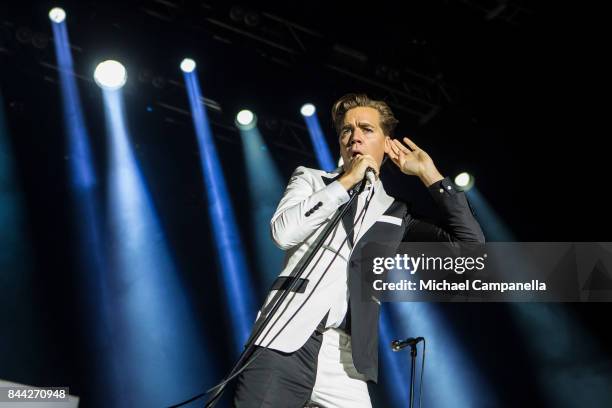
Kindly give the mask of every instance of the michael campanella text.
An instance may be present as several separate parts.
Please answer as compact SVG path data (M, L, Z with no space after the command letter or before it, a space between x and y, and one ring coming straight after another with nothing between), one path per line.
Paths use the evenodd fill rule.
M481 280L467 280L460 282L449 282L445 280L440 281L434 280L420 280L417 286L417 282L405 280L394 282L385 282L376 279L373 283L374 290L379 291L391 290L394 291L414 291L418 290L425 291L466 291L470 290L481 291L497 291L501 292L510 291L546 291L546 284L537 280L532 280L529 282L484 282Z

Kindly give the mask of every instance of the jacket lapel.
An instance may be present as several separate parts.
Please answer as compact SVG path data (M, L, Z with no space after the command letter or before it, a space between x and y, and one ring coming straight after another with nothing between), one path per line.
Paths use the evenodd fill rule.
M381 181L377 180L374 187L374 194L365 215L364 221L359 231L359 235L355 239L355 246L365 234L384 213L394 201L393 197L389 196L386 192Z
M350 208L342 219L342 225L344 229L344 234L347 235L348 231L350 231L353 226L353 221L357 202L355 200L353 208ZM321 177L326 186L339 178L343 173L342 166L330 173ZM352 248L354 244L353 240L353 236L349 236L348 239L349 248Z
M378 179L374 187L374 194L365 215L364 221L359 231L359 236L354 236L354 242L353 246L356 245L360 238L371 228L381 215L383 215L385 212L393 202L394 198L388 195L384 189L382 182ZM340 167L330 173L321 177L325 185L328 185L339 178L342 173L342 168ZM353 227L354 220L349 217L343 217L342 222L345 234ZM354 230L354 234L358 233Z

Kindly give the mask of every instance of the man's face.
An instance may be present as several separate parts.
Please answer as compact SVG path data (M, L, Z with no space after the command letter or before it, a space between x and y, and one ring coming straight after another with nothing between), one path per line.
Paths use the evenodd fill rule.
M346 112L340 132L339 139L341 156L344 163L349 163L357 154L369 154L376 160L379 165L382 163L385 151L385 140L389 137L384 134L380 124L380 114L376 109L368 107L358 107L350 109Z

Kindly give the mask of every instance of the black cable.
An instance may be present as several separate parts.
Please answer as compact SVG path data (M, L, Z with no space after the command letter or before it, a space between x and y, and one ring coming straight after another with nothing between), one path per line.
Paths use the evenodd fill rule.
M205 396L214 390L225 385L226 384L238 375L252 363L263 349L256 349L253 353L252 358L245 363L240 369L240 370L218 384L204 392L197 395L188 400L179 403L168 407L169 408L178 408ZM223 394L219 393L211 400L206 403L210 404Z
M422 366L420 378L419 395L419 408L421 408L421 404L423 389L423 376L425 364L425 356L426 344L426 340L424 337L423 342L423 349Z
M262 346L256 351L260 351L264 348L267 348L282 332L287 325L291 322L306 303L315 292L318 286L327 272L331 267L347 241L348 237L352 233L356 226L354 222L352 228L347 233L341 244L337 251L334 252L334 256L329 263L315 284L312 290L293 314L289 318L276 334L267 344ZM242 367L234 373L235 372L230 373L230 376L221 383L211 389L216 389L226 384L242 372L248 365L252 363L259 354L258 353ZM286 303L282 312L281 312L267 329L266 334L260 334L256 336L258 337L262 336L265 337L279 320L279 319L286 310L292 300L295 299L295 293ZM366 212L373 197L372 193L357 217L358 221ZM304 279L309 277L322 257L324 252L321 252L318 259L305 276ZM217 399L221 394L219 393L209 401L206 403L206 408L214 406ZM291 285L298 281L294 280ZM285 290L290 291L291 287ZM205 394L211 391L209 389ZM339 224L335 227L338 228Z
M205 394L222 387L246 369L248 365L252 363L259 354L254 352L253 357L237 370L234 368L225 380L208 390L207 390ZM295 293L288 301L280 315L276 316L276 320L268 327L264 327L263 329L268 331L264 334L260 333L251 336L251 338L257 338L261 336L265 337L270 330L286 310L290 303L295 297ZM336 253L334 257L330 262L317 282L313 290L304 301L303 304L310 298L324 275L329 269L333 263L337 255ZM322 257L324 252L320 252L318 258L311 268L309 272L305 275L304 279L308 278ZM275 296L270 302L268 306L272 305L272 309L282 300ZM267 345L261 347L266 348L275 340L285 326L269 341ZM214 397L208 401L206 407L212 406L211 404L220 396L220 392ZM297 279L292 281L288 288L283 290L290 293L297 280ZM261 314L259 319L265 319L270 313L274 313L274 309L265 314ZM290 317L287 323L290 322L297 312L297 311ZM346 237L340 246L339 251L343 246L346 241ZM334 229L338 229L339 225L338 223ZM260 348L255 351L259 352L263 349ZM332 237L332 241L335 235L335 231ZM282 292L279 290L276 295ZM295 269L298 269L297 264ZM351 231L354 229L354 225Z
M346 236L338 249L334 252L334 256L329 263L317 281L313 289L300 306L280 329L278 333L263 347L268 347L297 314L313 294L327 272L329 270L350 236L353 232L357 224L358 223L354 222L352 228L347 232ZM366 213L370 202L373 197L373 193L368 200L366 197L366 203L357 217L357 221ZM313 272L316 265L315 263L306 276L307 277ZM271 325L271 329L282 315L282 312L277 318L277 320ZM286 310L289 303L288 301L285 310ZM291 299L291 300L295 298L295 294ZM322 257L323 251L319 259Z
M349 236L357 226L354 222L352 227L329 263L316 283L313 289L300 306L280 329L279 332L262 348L267 348L281 333L284 328L288 325L310 298L337 257L347 241ZM248 367L260 353L254 354L250 360L238 369L234 368L226 379L219 384L207 391L206 394L215 389L220 389L212 399L207 402L206 407L213 407L222 393L225 385ZM268 330L263 336L264 338L279 320L280 316L286 311L289 305L295 298L295 293L286 303L284 309L279 316L275 316L276 320L268 327L263 328ZM359 220L366 213L373 196L373 192L366 201L366 203L357 218ZM320 252L318 258L305 277L309 277L322 257L325 252ZM297 279L294 279L285 291L290 294L292 288L298 283ZM356 199L359 194L364 191L366 179L360 184L359 193L352 199ZM282 302L277 298L273 298L270 304L274 303L273 309L277 303ZM259 316L265 320L269 313L273 315L277 310L271 310L268 314ZM263 334L258 333L250 338L257 338ZM341 216L343 216L346 209L341 210ZM336 229L339 227L339 223L333 228ZM332 235L330 242L334 239ZM298 270L297 265L294 270ZM312 259L308 259L308 264L311 260ZM261 348L256 351L261 351Z
M279 290L264 310L272 308L272 309L265 313L261 313L259 318L255 323L253 332L246 344L250 343L252 339L258 338L261 334L259 332L260 328L257 327L258 322L263 321L271 314L273 315L276 311L276 305L282 303L281 299L283 292L290 293L298 281L295 279L290 284L288 288L281 291ZM239 359L226 379L225 379L220 383L205 392L207 394L216 389L220 390L212 399L208 401L206 407L212 406L213 402L221 395L224 386L243 371L256 357L259 353L255 355L246 363L241 368L240 363L245 352L243 351ZM310 272L305 276L308 277L316 265L320 260L322 256L322 252L319 256ZM302 270L301 263L294 267L294 270ZM310 255L317 255L312 252L310 254L306 254L302 259L306 259ZM289 304L295 297L293 296L287 303ZM263 330L267 329L264 325ZM310 262L311 258L307 261ZM240 367L239 369L235 368Z
M294 318L297 313L310 297L320 282L322 278L332 265L337 255L336 253L334 257L330 262L319 279L316 283L312 291L303 302L302 305L289 319L285 325L279 331L265 346L260 346L261 348L255 350L251 359L246 362L241 368L232 370L226 379L205 392L204 395L209 393L214 390L224 386L248 367L257 357L263 348L267 348L276 338L290 321ZM265 327L262 329L267 330L265 334L259 333L254 336L251 336L252 338L265 337L278 321L278 320L287 309L292 300L295 299L295 293L287 302L285 307L272 323L269 327ZM318 258L304 278L305 279L309 277L322 257L324 252L320 252ZM221 395L221 391L206 403L206 407L213 407L216 399ZM277 298L273 298L270 302L271 305L273 302L272 309L278 303L283 301ZM297 281L297 279L295 279L286 290L289 293ZM265 319L271 311L267 313L260 315L260 319ZM346 238L342 243L339 249L343 248ZM336 229L339 225L337 223Z
M222 381L222 382L207 390L205 394L207 394L216 389L222 387L238 375L252 363L255 359L261 350L261 348L256 350L253 354L252 358L245 363L242 367L236 371L235 367L230 373L227 378ZM288 301L284 309L279 316L276 316L276 320L268 327L263 327L263 330L267 330L266 334L258 333L249 337L255 339L261 336L265 337L269 331L283 314L287 307L295 297L295 293ZM304 279L308 278L322 257L324 252L321 252L309 272L305 275ZM272 310L279 302L283 302L280 298L275 296L270 302L268 306L272 306ZM289 294L296 283L298 279L292 281L288 288L286 290ZM259 320L264 318L264 321L269 314L275 312L271 310L266 313L261 313ZM322 276L325 274L335 259L335 257L325 270ZM207 407L218 397L216 396L207 403ZM278 335L280 332L265 346L262 347L266 348ZM305 302L309 299L310 295L303 301ZM340 248L341 249L344 243L344 240ZM316 288L318 284L318 281L315 287ZM280 290L277 294L282 292ZM256 321L255 326L258 325ZM240 362L242 354L239 359ZM256 355L255 352L259 352Z
M350 199L348 203L343 207L339 213L339 218L342 218L350 205L352 204L353 200L357 198L364 190L367 183L367 177L363 177L365 178L356 186L352 189L353 191L357 190L358 191L356 195ZM347 232L347 236L338 249L334 255L334 258L330 262L322 274L320 280L329 269L337 256L346 242L349 236L353 231L357 224L354 221L351 230ZM311 259L305 259L309 256L308 252L294 268L294 270L302 269L301 265L303 260L306 265L310 263ZM367 199L365 204L357 219L362 217L360 216L366 212L370 202L373 197L373 194L371 194L369 199ZM270 304L274 303L273 309L279 301L280 294L281 296L281 291L278 291L275 296L271 301ZM291 283L288 289L285 289L285 292L289 293L297 283L297 279L294 279ZM312 267L306 276L307 278L314 269L316 265L323 256L323 252L321 252L319 258L316 263ZM256 335L251 335L248 342L253 338L261 337L261 333L257 333ZM384 156L383 160L381 164L381 168L386 162L389 156ZM289 305L290 301L295 298L295 293L293 296L285 306L285 310ZM330 240L330 244L335 234L335 230L334 234ZM323 246L319 245L320 246L316 249L317 251ZM277 337L275 336L268 345ZM338 227L339 221L335 228L336 230ZM374 186L372 186L372 191L374 191ZM280 316L276 318L278 322ZM318 284L318 282L315 286L315 289ZM304 266L304 270L307 268ZM267 330L269 332L271 328ZM274 322L272 326L276 323ZM254 324L257 325L257 322ZM291 274L288 276L292 276ZM280 314L284 313L284 311ZM322 232L325 233L326 231Z
M210 400L206 404L206 408L213 407L216 403L227 383L236 377L250 365L258 356L263 349L268 347L282 332L297 314L315 292L316 289L346 243L350 234L354 231L356 224L354 221L352 228L347 232L346 236L335 253L333 257L317 281L313 289L299 307L280 329L274 337L265 345L253 351L251 358L238 369L235 368L243 357L245 350L240 354L238 362L227 378L218 384L206 391L178 404L173 405L169 408L177 408L194 401L208 394L215 389L219 389L218 393ZM275 320L269 328L264 327L267 331L266 336L279 320L280 316L286 311L291 301L295 298L295 293L286 303L284 309L279 316L275 316ZM374 188L372 185L372 194L365 200L367 201L356 219L358 220L364 216L374 195ZM304 280L311 274L322 257L325 252L319 251L319 257L310 270L305 276ZM359 186L359 191L353 199L357 199L357 196L362 193L365 188L366 182L365 177ZM298 280L294 279L285 291L288 293L297 285ZM268 315L262 315L259 317L265 319ZM273 307L280 301L277 298ZM255 336L255 339L261 336L260 333ZM339 228L339 221L335 228ZM273 298L270 303L272 303L276 300ZM298 269L299 263L294 270ZM277 295L282 292L278 290ZM346 209L340 211L344 213Z

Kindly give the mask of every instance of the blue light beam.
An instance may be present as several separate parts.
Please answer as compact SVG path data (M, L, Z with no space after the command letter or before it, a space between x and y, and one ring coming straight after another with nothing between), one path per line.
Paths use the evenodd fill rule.
M79 189L85 189L93 187L96 182L93 169L88 138L79 95L74 75L73 63L66 24L65 21L60 23L52 23L54 38L56 58L59 71L62 99L66 130L68 135L69 155L73 186Z
M492 242L511 242L516 241L515 236L480 192L476 186L465 192L465 193L471 205L474 207L476 216L482 228L487 241Z
M332 171L337 167L335 164L326 141L325 136L321 128L316 112L315 112L309 116L303 116L306 123L307 127L313 146L320 168L325 171Z
M83 306L80 311L87 340L87 353L97 357L90 360L92 375L92 398L97 400L104 397L110 385L105 373L117 370L112 359L104 358L104 349L109 335L108 318L111 312L108 307L105 282L106 263L103 244L104 240L99 199L97 195L97 179L87 131L74 71L73 61L65 18L52 18L51 22L54 38L55 52L59 75L66 141L70 187L75 211L74 215L76 234L75 262L80 273L78 277L80 281L79 301ZM61 17L61 13L56 8L53 12Z
M244 257L244 252L237 228L234 214L231 206L223 173L217 154L207 116L201 102L202 94L197 75L197 69L190 72L183 72L187 90L196 135L199 146L210 219L212 223L214 236L214 242L221 267L221 274L225 290L227 305L234 334L234 347L236 351L240 352L250 333L251 328L255 318L255 311L253 297L253 287Z
M423 396L422 401L424 406L435 408L451 407L462 408L492 406L498 406L499 402L494 394L488 391L492 389L490 385L479 373L479 369L471 363L468 355L461 349L456 338L457 334L449 331L440 315L436 304L421 302L394 302L389 304L392 317L398 328L398 332L402 334L399 338L422 336L427 340L427 352L425 364ZM405 378L409 379L409 356L398 353L394 358L402 358L405 372ZM419 382L415 380L415 402L418 401ZM416 378L420 380L420 366ZM408 398L406 396L403 405L407 405ZM408 386L407 382L404 387Z
M270 230L270 221L283 192L283 184L277 168L272 158L265 142L258 128L254 127L249 130L240 130L246 168L248 186L251 199L252 227L255 241L257 261L261 272L265 274L264 279L265 288L268 288L282 267L283 253L272 241Z
M393 337L391 333L397 333L392 324L392 317L389 309L391 304L385 303L381 308L379 327L380 337L379 352L382 356L381 373L381 380L394 407L407 406L409 400L410 362L410 358L408 349L398 352L394 352L391 347L392 341L400 337ZM418 374L417 376L415 391L418 392Z
M110 156L108 176L109 190L108 202L109 224L109 284L113 316L111 324L114 341L114 354L120 363L121 371L115 373L121 388L117 389L112 402L121 406L167 406L199 392L204 384L212 380L207 353L200 335L201 331L195 317L185 289L179 279L150 197L130 145L125 117L121 90L103 90Z

